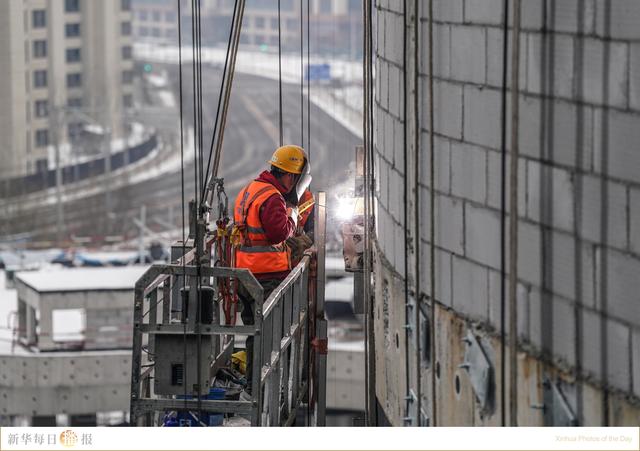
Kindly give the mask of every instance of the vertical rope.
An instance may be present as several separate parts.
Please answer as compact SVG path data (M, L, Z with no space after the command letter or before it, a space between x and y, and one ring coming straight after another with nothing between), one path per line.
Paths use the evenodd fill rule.
M518 147L519 107L519 60L520 20L521 4L520 0L514 0L513 16L511 80L512 85L511 94L511 143L510 166L510 195L509 238L509 293L510 307L509 311L510 359L510 426L517 426L518 399L517 382L517 286L518 230L518 157L519 151Z
M279 145L282 146L283 144L283 104L282 81L282 54L281 31L282 28L281 23L281 0L278 0L277 4L278 30L278 80L279 108Z
M505 244L506 234L506 159L507 152L506 145L507 84L508 46L508 0L504 0L503 5L503 63L501 95L501 183L500 191L501 199L500 233L501 237L500 248L500 352L501 359L500 372L501 381L500 388L500 405L501 425L506 427L506 349L505 345L506 339L506 287L505 283L506 271L506 248Z
M181 14L181 0L176 0L178 10L178 36L179 70L179 103L180 125L180 138L181 170L181 190L182 234L182 252L184 256L185 244L185 191L184 168L184 143L183 120L183 85L182 62L182 37ZM186 341L186 323L183 321L183 370L184 380L186 380L187 374L187 367L186 362L187 358ZM186 408L187 392L187 386L185 382L184 389L185 408ZM186 259L182 258L183 273L185 273ZM186 286L186 280L183 276L182 281L184 290Z
M308 75L308 69L310 65L310 17L311 13L310 4L310 0L307 0L307 142L308 140L307 155L311 161L311 123L310 116L311 95L310 86L310 78Z
M429 19L428 23L429 43L429 83L428 87L429 93L429 131L430 173L429 178L430 232L430 253L429 257L430 265L430 292L429 296L430 300L430 346L431 368L431 408L432 426L437 426L436 369L437 362L435 340L436 340L435 319L436 312L435 303L436 290L435 289L435 151L434 128L434 103L433 96L434 90L433 55L434 51L433 47L433 0L429 0Z
M421 381L420 313L421 292L420 261L421 230L420 217L420 189L419 185L420 175L420 127L419 104L420 95L419 86L419 73L418 69L419 59L419 2L414 2L413 19L414 45L413 43L413 58L414 62L413 69L413 87L414 91L413 95L414 127L414 154L415 158L414 167L414 210L415 248L415 277L416 307L414 312L416 328L416 368L417 426L420 426L422 400Z
M300 0L300 95L301 117L301 145L304 149L304 82L304 66L303 51L304 45L303 41L304 36L303 15L303 0Z

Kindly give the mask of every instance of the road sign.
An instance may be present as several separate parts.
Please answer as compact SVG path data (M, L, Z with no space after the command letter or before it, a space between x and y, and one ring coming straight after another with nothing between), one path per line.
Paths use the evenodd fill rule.
M331 81L331 66L328 64L307 64L307 79L310 81Z

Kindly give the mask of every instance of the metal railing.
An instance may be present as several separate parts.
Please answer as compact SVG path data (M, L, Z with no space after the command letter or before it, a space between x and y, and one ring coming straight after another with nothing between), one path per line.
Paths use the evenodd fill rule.
M165 413L173 411L198 413L197 418L203 418L203 413L222 413L242 415L249 419L252 426L290 426L295 422L297 413L305 403L312 413L309 425L324 425L324 402L326 382L326 324L324 320L324 284L317 281L324 279L324 220L316 222L316 248L308 251L280 285L264 301L263 288L249 270L243 269L194 265L197 249L191 250L173 264L152 265L135 285L131 390L131 425L157 426ZM249 400L216 400L204 399L218 370L230 364L236 336L253 336L253 362L246 362L253 366L251 385L253 389ZM215 298L204 297L202 287L216 287L218 278L232 278L244 287L254 301L254 325L220 325L220 307ZM168 380L170 372L166 371L169 364L182 364L179 380ZM322 201L316 214L324 219L324 193L320 193ZM170 346L159 349L160 343L168 340ZM209 250L213 240L208 238L204 245ZM212 313L209 320L203 312L209 308Z

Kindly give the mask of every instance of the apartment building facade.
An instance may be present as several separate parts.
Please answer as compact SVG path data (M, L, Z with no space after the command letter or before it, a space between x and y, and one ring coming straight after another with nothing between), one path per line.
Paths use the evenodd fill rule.
M86 0L3 0L0 4L0 77L0 101L5 107L0 110L0 179L35 173L47 169L49 152L53 146L66 144L85 125L98 125L114 139L121 138L125 133L122 116L123 110L132 106L133 76L131 10L131 0L90 1Z

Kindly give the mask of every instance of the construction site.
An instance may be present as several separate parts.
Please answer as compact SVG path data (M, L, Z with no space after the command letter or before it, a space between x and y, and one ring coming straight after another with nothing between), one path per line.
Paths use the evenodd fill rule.
M632 0L325 0L90 0L5 0L0 6L1 99L13 106L0 112L0 426L634 426L640 424L640 15L640 2Z

